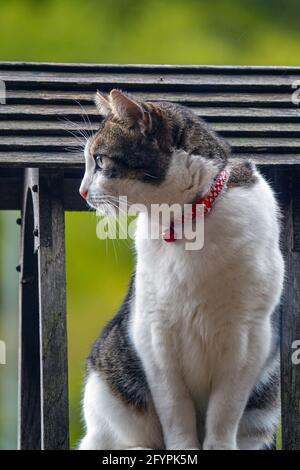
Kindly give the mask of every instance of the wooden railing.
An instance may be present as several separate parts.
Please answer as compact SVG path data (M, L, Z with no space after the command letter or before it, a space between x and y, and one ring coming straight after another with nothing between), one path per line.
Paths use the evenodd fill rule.
M65 261L64 211L87 209L77 193L84 164L82 153L67 153L66 147L71 147L76 152L77 140L68 131L78 134L80 130L91 132L97 129L100 119L93 104L93 95L97 89L104 92L116 87L142 99L175 101L189 106L232 143L233 158L251 158L256 162L272 183L278 195L284 215L282 241L287 270L285 290L280 309L282 316L281 349L282 431L284 449L300 449L300 366L292 362L293 342L300 338L300 109L292 98L297 80L300 80L300 68L271 67L213 67L78 65L22 63L0 63L0 76L6 88L6 103L0 106L0 210L22 210L18 222L21 226L20 279L20 368L19 447L25 449L65 449L69 447Z

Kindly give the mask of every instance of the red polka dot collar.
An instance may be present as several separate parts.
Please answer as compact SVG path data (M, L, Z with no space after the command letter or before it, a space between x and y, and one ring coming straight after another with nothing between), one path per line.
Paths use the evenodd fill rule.
M198 210L200 205L204 205L204 215L208 215L217 199L222 192L227 189L227 184L230 174L230 169L226 168L221 171L215 181L212 185L209 192L205 197L201 198L192 204L192 219L196 218ZM176 238L174 226L174 222L173 221L168 230L163 231L162 238L168 243L175 242ZM181 223L184 224L184 216L183 214Z

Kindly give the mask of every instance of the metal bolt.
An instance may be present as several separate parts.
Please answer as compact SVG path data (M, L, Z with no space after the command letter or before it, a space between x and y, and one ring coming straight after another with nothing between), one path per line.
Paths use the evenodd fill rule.
M38 237L39 231L38 233L38 228L35 228L33 231L33 235L36 237Z
M16 266L16 270L17 272L21 272L21 265L17 265L19 266Z
M22 278L20 282L21 282L21 284L25 285L29 283L33 282L34 278L33 276L29 276L31 277Z
M21 218L17 218L16 221L17 225L21 225L22 223L22 219Z
M38 185L36 184L32 186L32 191L34 192L38 192Z

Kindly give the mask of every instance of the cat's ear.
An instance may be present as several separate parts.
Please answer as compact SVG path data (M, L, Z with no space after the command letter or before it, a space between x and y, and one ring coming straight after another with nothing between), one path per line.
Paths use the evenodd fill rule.
M94 99L97 109L100 115L105 116L106 116L113 111L112 110L109 100L108 99L98 91L97 92Z
M114 114L121 119L128 119L141 127L142 132L148 132L151 128L151 117L149 113L143 109L140 103L139 103L117 89L113 89L110 93L109 97L112 108Z

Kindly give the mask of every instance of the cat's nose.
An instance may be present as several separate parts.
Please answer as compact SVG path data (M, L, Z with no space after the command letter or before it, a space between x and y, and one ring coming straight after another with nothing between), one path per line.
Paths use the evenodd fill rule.
M85 199L87 198L88 191L86 190L80 189L79 192L81 196Z

